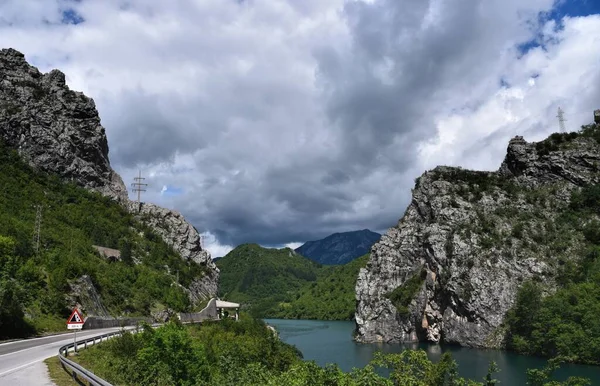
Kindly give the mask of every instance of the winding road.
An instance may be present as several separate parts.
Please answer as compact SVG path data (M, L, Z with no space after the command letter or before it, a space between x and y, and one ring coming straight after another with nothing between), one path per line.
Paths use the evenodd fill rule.
M57 355L60 347L73 341L73 333L14 341L0 344L0 385L17 385L22 386L55 385L50 380L48 375L46 365L42 362L48 358ZM97 329L77 331L77 340L119 330L121 328L107 328L105 329Z

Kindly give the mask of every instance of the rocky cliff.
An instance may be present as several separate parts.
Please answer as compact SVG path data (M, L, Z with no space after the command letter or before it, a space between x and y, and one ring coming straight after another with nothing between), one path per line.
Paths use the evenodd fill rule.
M83 93L70 90L65 81L65 75L57 69L45 74L28 64L23 54L13 49L1 49L0 54L0 139L8 146L17 149L20 155L34 168L55 175L84 187L115 199L131 211L138 212L138 208L128 200L127 190L121 178L110 166L108 142L93 100L87 97ZM202 249L197 230L178 213L150 204L143 204L140 217L185 259L191 260L206 267L206 275L196 280L188 289L191 301L197 302L217 294L218 270L212 261L208 252Z
M526 279L534 279L544 284L548 291L553 291L556 271L577 253L582 237L581 231L567 227L560 217L568 215L569 202L573 192L583 186L600 183L600 125L589 125L579 133L555 134L540 143L528 143L521 136L510 140L504 162L497 172L479 172L441 166L425 173L416 180L411 202L399 223L388 231L372 248L369 263L360 271L356 286L357 310L356 314L357 340L363 342L433 341L480 347L501 347L504 343L504 316L513 304L517 290Z
M23 158L36 168L43 171L56 174L69 181L74 181L83 186L122 201L128 200L126 188L120 176L111 168L108 157L108 143L93 100L79 92L71 91L65 83L65 75L56 69L44 75L28 64L23 54L13 49L1 49L0 57L0 136L6 144L17 149Z
M192 224L187 221L181 214L173 210L169 210L149 203L142 203L139 205L135 202L129 202L129 211L135 214L141 221L152 229L184 259L189 260L206 267L205 276L195 279L187 290L193 303L198 303L208 298L216 296L218 288L218 282L219 270L213 262L209 252L202 249L200 237L197 231Z

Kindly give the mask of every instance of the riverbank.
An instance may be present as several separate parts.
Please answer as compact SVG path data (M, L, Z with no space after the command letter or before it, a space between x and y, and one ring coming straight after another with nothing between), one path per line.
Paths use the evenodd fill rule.
M457 363L460 376L471 379L480 380L485 376L490 362L494 361L501 370L495 377L500 380L502 385L526 385L526 369L542 369L548 361L543 358L520 355L500 350L483 350L454 346L447 346L423 343L413 344L362 344L352 341L352 333L354 329L354 323L350 321L324 321L306 320L264 319L266 323L275 327L282 341L295 346L302 352L305 360L313 360L321 366L336 362L342 371L350 371L355 367L362 367L369 363L378 351L385 353L398 353L407 349L420 349L425 350L429 359L434 362L438 362L444 353L450 352ZM600 367L594 366L571 364L563 364L555 374L555 379L563 381L570 376L576 376L587 377L592 381L592 385L600 384Z

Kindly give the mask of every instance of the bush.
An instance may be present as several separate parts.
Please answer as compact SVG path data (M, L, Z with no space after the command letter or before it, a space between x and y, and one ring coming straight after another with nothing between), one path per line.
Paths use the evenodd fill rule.
M393 291L386 296L396 308L400 316L404 318L409 317L409 306L421 288L425 280L427 272L422 267L421 269Z

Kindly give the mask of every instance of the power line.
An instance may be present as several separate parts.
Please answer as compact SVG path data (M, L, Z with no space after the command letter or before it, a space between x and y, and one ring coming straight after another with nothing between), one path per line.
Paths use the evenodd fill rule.
M145 192L147 190L142 187L145 187L149 185L145 183L140 182L146 179L142 177L141 176L141 169L139 172L139 176L134 178L135 182L131 184L133 188L132 190L137 193L137 199L138 211L141 209L140 204L141 192Z
M559 123L560 132L562 133L566 132L565 123L563 123L567 120L564 117L564 112L559 106L558 109L558 114L557 116Z

